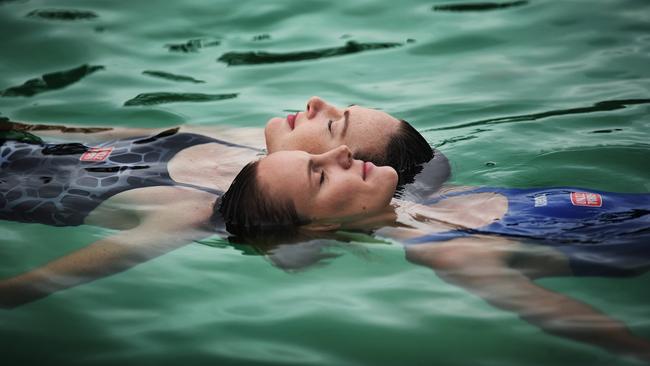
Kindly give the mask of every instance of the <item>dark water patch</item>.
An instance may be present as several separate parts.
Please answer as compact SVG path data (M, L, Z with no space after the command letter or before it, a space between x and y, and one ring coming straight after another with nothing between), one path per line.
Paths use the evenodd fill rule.
M348 41L345 46L308 51L302 51L282 53L273 53L260 51L250 52L229 52L223 55L217 60L225 63L230 66L263 64L300 61L317 59L344 55L356 53L364 51L391 48L401 46L401 43L360 43L353 41Z
M201 83L205 83L205 81L195 79L191 77L182 75L173 74L161 71L145 70L142 74L173 81L184 82Z
M145 93L137 95L136 97L125 102L123 106L130 106L153 105L180 102L205 102L236 98L239 93L221 94L184 93L156 92L158 93Z
M618 131L622 131L622 129L616 128L614 129L609 129L599 130L591 131L591 133L610 133Z
M66 21L87 20L98 18L98 15L93 12L89 11L74 10L62 9L42 9L32 11L26 15L27 17L40 18L50 20Z
M82 133L86 134L91 133L103 132L112 130L114 128L108 127L70 127L62 125L36 124L13 121L5 117L0 117L0 131L8 130L15 131L58 131L62 133Z
M432 7L432 11L464 12L471 12L488 11L497 10L519 6L527 5L528 1L521 0L523 1L501 2L490 2L470 3L450 4L436 5Z
M591 106L557 110L531 114L511 116L487 119L476 121L454 126L427 129L423 132L457 129L476 126L525 121L532 121L555 116L576 114L580 114L615 110L627 108L627 106L641 104L650 104L650 99L629 99L627 100L615 100L598 102Z
M78 67L68 70L41 75L41 78L36 78L28 80L22 85L13 87L3 90L0 94L3 97L32 96L36 94L52 90L63 88L78 81L87 76L99 70L104 69L104 66L93 66L85 64Z
M253 41L257 41L270 40L271 38L272 37L268 34L259 34L261 35L257 35L252 38Z
M195 39L185 42L187 43L175 44L168 44L164 46L171 52L190 53L194 53L199 51L200 49L213 46L218 46L220 43L220 41L207 41L203 39Z

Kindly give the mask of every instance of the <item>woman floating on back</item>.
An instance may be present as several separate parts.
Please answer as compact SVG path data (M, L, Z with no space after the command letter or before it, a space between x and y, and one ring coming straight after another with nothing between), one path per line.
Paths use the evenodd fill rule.
M480 296L496 307L511 311L548 332L600 346L609 350L650 360L650 342L634 335L620 322L583 303L535 284L534 279L553 276L633 276L647 271L650 266L650 232L650 195L601 192L582 188L511 189L489 188L444 190L418 203L406 202L393 198L398 180L397 172L390 167L380 167L368 162L354 159L348 147L342 146L323 154L314 155L298 151L277 152L246 166L235 179L217 208L229 231L240 239L253 243L280 231L285 239L291 236L315 237L320 232L339 230L360 230L404 242L407 260L433 268L439 276Z

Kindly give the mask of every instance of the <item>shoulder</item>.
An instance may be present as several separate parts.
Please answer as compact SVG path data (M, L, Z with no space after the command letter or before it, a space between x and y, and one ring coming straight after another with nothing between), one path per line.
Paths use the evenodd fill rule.
M451 194L446 190L435 197L420 204L399 201L398 216L403 217L410 217L420 222L426 223L427 228L436 232L452 229L460 227L474 229L488 225L502 218L508 211L508 199L503 195L493 192L472 192L468 191L461 194Z

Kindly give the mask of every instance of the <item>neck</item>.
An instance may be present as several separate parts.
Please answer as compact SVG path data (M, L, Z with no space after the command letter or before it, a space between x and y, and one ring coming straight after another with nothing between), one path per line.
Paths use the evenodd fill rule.
M412 202L394 198L386 208L371 214L367 214L347 220L341 224L341 229L348 230L374 231L378 235L395 239L406 239L412 237L420 236L433 231L444 231L457 226L448 220L448 213L444 210L438 210Z

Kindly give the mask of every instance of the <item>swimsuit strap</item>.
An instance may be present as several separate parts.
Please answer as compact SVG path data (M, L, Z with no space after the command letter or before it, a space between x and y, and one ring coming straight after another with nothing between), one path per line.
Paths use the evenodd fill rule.
M224 191L216 189L201 186L188 183L179 182L173 181L175 182L174 186L180 186L197 189L206 192L217 195L218 196L222 196L224 193Z

